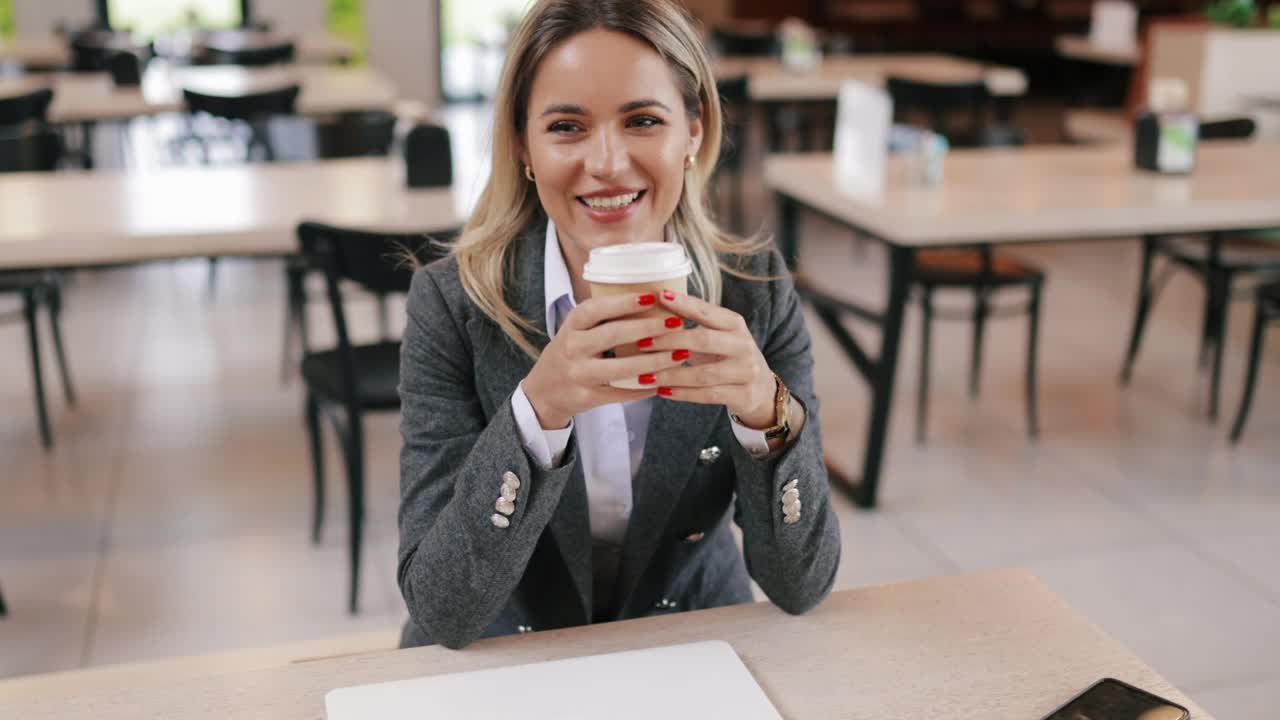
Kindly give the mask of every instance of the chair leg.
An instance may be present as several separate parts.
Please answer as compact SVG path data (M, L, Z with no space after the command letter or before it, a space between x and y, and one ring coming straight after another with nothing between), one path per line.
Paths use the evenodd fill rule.
M1249 354L1248 366L1243 392L1230 437L1231 445L1237 444L1240 438L1251 407L1261 356L1262 343L1266 322L1266 315L1260 300L1256 309Z
M52 448L52 438L44 391L41 363L36 310L37 306L36 290L27 288L24 292L24 314L27 327L37 416L42 445L46 451Z
M62 303L61 290L57 283L53 282L49 286L48 300L50 315L50 323L56 358L58 364L65 397L69 406L74 407L77 403L77 398L66 357L60 326L60 319Z
M295 370L295 355L293 351L293 341L296 334L300 349L300 354L305 353L308 347L305 323L305 275L301 269L287 265L285 269L286 281L286 305L285 326L282 352L281 383L287 385Z
M0 618L6 617L8 613L7 609L2 592L0 592Z
M983 342L987 317L989 313L987 290L983 288L975 288L970 371L969 384L969 393L971 398L977 398L979 390L983 349Z
M319 544L321 537L325 512L325 494L323 440L319 414L319 406L313 394L308 391L304 410L309 440L313 475L313 511L312 540L313 544Z
M1211 277L1210 282L1214 289L1215 300L1213 306L1214 321L1213 348L1213 355L1210 384L1209 410L1208 415L1210 421L1216 421L1218 416L1222 362L1226 338L1227 315L1230 305L1230 275L1222 272L1217 272Z
M919 363L919 379L917 392L916 439L918 444L924 444L926 436L930 367L931 363L931 331L933 310L932 303L932 288L924 287L922 291L921 300L922 313L921 332L921 351Z
M363 437L360 415L349 413L349 428L346 436L347 448L346 456L348 481L350 530L349 541L351 570L350 575L349 602L349 612L353 615L358 614L358 599L364 514L364 494Z
M1132 370L1154 299L1151 284L1151 275L1156 245L1156 239L1149 237L1143 237L1143 253L1140 276L1137 304L1134 322L1120 377L1121 385L1128 385L1131 379Z
M1025 386L1027 419L1029 436L1033 439L1037 439L1039 435L1037 392L1038 343L1042 289L1042 284L1038 282L1032 286L1029 310L1028 344Z

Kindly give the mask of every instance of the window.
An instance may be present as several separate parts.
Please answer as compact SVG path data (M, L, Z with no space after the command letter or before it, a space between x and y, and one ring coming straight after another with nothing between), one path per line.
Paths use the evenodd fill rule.
M510 34L526 12L530 0L440 0L440 64L442 89L446 99L474 99L491 98L495 91Z
M146 38L153 38L157 35L183 29L201 28L206 29L225 29L241 26L243 19L243 0L115 0L107 0L106 5L109 23L113 29L127 29Z

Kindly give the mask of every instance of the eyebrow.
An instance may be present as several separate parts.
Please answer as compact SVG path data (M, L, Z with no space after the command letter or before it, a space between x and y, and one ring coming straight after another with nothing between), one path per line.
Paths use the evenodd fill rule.
M619 113L626 113L648 107L657 107L671 113L670 107L655 99L647 98L630 101L620 106ZM540 117L556 114L562 114L586 116L590 114L581 106L570 104L554 104L549 106L541 113Z

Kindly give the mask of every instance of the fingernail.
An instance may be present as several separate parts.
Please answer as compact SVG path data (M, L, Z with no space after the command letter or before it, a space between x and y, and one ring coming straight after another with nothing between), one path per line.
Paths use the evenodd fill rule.
M675 300L676 296L674 292L670 290L663 290L662 295L664 299L670 301Z
M657 390L657 394L663 397L671 397L673 393L671 387L659 387Z
M671 329L676 329L682 327L682 320L678 317L668 317L664 323L666 328Z
M645 294L639 296L638 300L638 304L642 306L647 306L655 304L657 300L656 296L652 294Z
M636 342L637 348L648 348L653 346L654 342L654 338L650 337L648 338L644 338Z
M677 362L687 360L690 356L690 351L685 349L680 349L672 352L672 360Z
M656 383L656 375L649 373L639 375L638 380L639 384L644 385L651 385Z

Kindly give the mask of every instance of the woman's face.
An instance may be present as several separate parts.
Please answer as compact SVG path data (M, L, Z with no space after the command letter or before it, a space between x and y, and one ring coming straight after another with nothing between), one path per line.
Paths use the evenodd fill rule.
M579 269L593 247L624 243L663 240L664 227L675 210L683 188L686 157L697 152L701 139L701 121L689 118L668 65L651 47L629 35L597 28L574 36L554 48L541 62L531 88L523 161L532 168L541 205L556 225L571 268Z

